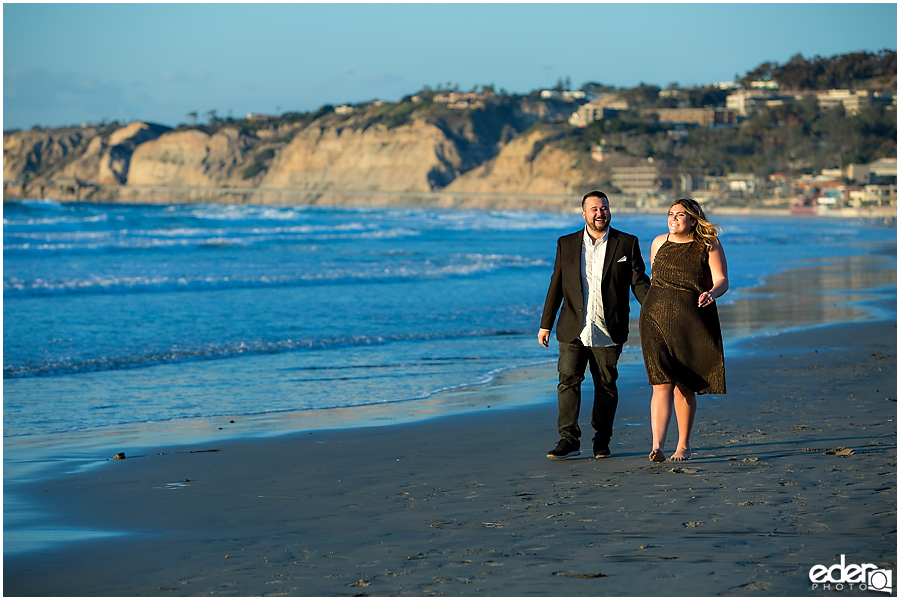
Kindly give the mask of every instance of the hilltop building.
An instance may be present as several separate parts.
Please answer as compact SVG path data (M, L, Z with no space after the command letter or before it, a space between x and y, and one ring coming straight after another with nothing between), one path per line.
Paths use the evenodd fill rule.
M892 158L884 158L878 159L867 165L870 176L870 183L875 183L874 179L890 179L895 185L897 182L897 157Z
M896 96L891 94L874 92L870 90L858 90L836 89L821 91L814 90L794 92L776 92L764 89L746 89L733 92L726 99L726 108L733 110L740 116L748 116L765 108L782 104L786 101L799 101L810 96L816 97L821 111L826 111L834 107L842 105L847 113L851 115L857 114L862 108L875 104L896 106Z
M660 122L703 127L712 127L718 125L733 125L737 123L737 113L732 110L721 108L674 108L654 109L645 109L640 112L645 116L656 114Z
M551 90L542 90L539 96L543 99L560 99L566 101L572 101L585 100L587 95L584 91L578 90L567 91Z
M270 115L255 113L247 113L246 120L253 122L266 122L278 120L280 117L276 115Z
M624 193L630 195L647 198L656 196L663 192L674 190L691 191L693 184L691 178L672 169L664 162L648 158L645 163L636 166L624 167L614 167L611 171L612 183Z
M465 93L452 91L435 94L432 99L433 102L446 104L449 108L458 109L471 109L484 108L487 100L495 98L494 92L469 92Z
M793 100L794 96L771 92L767 90L751 89L752 90L742 89L729 94L726 99L726 108L735 111L739 116L744 117L751 115L767 107L775 104L782 103L786 100Z
M630 109L629 105L627 101L616 94L603 94L597 98L582 105L571 115L568 121L571 126L578 127L585 127L593 121L617 118L620 111L625 111Z

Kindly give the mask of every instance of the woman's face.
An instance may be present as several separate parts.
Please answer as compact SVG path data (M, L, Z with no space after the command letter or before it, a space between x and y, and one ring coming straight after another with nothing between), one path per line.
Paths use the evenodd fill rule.
M670 209L668 213L668 224L670 233L674 235L689 235L697 221L689 215L681 204L675 204Z

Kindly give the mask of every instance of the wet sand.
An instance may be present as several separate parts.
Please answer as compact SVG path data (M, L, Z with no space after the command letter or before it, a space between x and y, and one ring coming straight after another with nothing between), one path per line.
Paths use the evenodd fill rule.
M62 522L87 529L130 533L6 558L4 565L4 595L384 595L621 596L814 595L807 573L814 564L833 565L845 554L849 563L869 562L896 572L896 321L883 321L820 328L753 340L748 357L728 363L728 396L700 399L691 461L649 464L645 382L632 376L619 390L626 401L618 414L612 458L550 461L543 456L554 445L555 404L512 410L497 409L405 425L302 434L169 449L108 463L103 468L41 483L30 498L53 507ZM486 399L500 407L509 387Z

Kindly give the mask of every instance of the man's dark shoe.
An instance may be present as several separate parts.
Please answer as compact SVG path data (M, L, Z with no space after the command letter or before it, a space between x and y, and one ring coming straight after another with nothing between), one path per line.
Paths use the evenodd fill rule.
M608 444L603 446L594 446L594 457L597 459L607 458L611 456L611 452Z
M547 453L547 457L555 460L568 459L580 455L579 444L574 441L562 438L554 449Z

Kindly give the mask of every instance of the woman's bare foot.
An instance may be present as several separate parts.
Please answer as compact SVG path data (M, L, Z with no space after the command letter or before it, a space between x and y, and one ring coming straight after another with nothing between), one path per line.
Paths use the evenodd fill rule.
M662 451L658 449L653 449L649 455L649 460L652 462L664 462L666 459Z
M691 451L690 448L679 448L671 455L670 460L675 461L684 461L689 459L691 455Z

